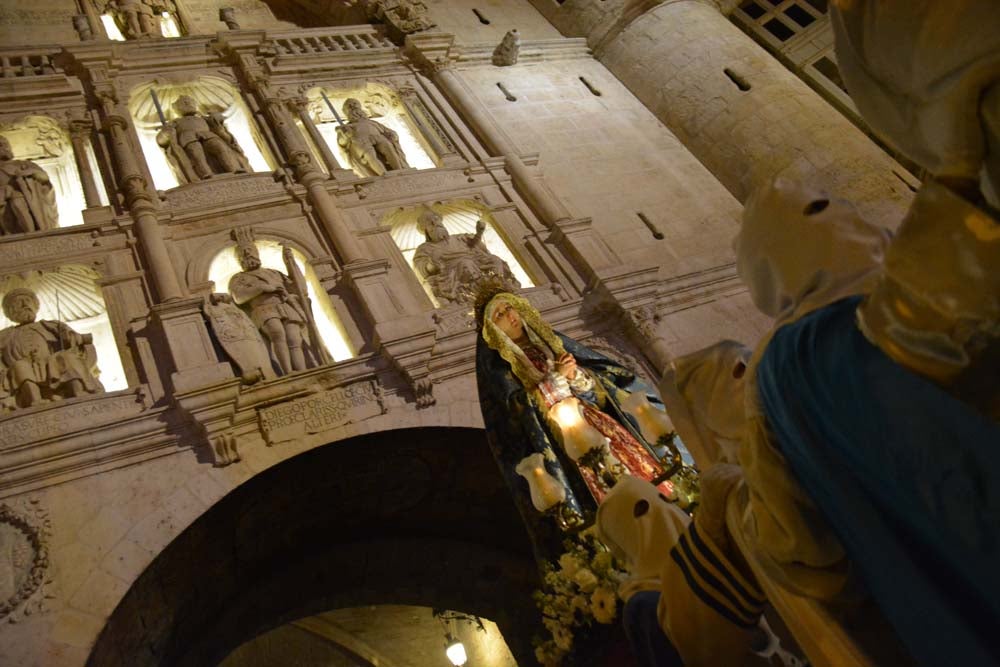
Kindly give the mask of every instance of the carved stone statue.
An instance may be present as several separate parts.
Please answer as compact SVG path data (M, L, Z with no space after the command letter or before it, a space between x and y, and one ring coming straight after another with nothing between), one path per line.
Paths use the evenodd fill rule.
M234 301L248 313L252 321L270 344L271 352L283 375L299 370L315 367L322 363L322 357L315 348L321 343L310 331L312 319L306 295L290 276L276 270L262 267L258 252L248 228L241 228L234 233L238 246L237 250L242 271L230 278L228 289Z
M58 216L54 189L46 172L32 161L14 159L12 148L8 140L0 135L0 188L2 188L2 201L0 201L0 235L31 232L57 228Z
M426 4L419 0L366 0L366 11L369 18L384 22L397 32L405 35L429 29L437 25L428 18Z
M225 127L222 115L217 112L202 115L198 113L198 103L189 95L181 95L174 104L174 108L182 115L168 123L157 135L157 143L165 149L169 160L179 178L184 182L194 182L219 174L252 172L250 164L236 140Z
M338 142L348 154L353 165L358 167L365 175L383 175L386 171L410 168L399 143L397 133L384 125L368 118L360 101L350 97L344 102L343 109L347 122L337 128Z
M511 66L517 63L520 46L520 37L517 29L512 29L505 34L500 43L493 52L492 57L492 63L496 66Z
M113 17L123 35L128 39L153 38L163 37L160 25L160 15L165 12L175 13L176 8L170 0L113 0L107 4L107 10Z
M507 289L516 290L521 286L505 261L489 252L481 240L487 226L483 220L478 220L475 234L450 234L443 224L441 216L429 208L421 214L418 220L418 230L425 234L426 241L417 247L413 260L414 267L430 286L432 292L444 305L472 303L477 287L485 280L500 281Z
M269 380L277 377L273 369L267 345L257 327L247 314L234 304L230 295L223 293L213 293L202 308L209 319L212 330L220 344L237 368L245 382L252 383L262 379Z
M0 331L0 400L6 409L26 408L57 400L105 392L97 377L96 355L91 334L80 334L62 322L45 320L35 322L39 306L38 298L30 289L18 288L7 293L2 300L3 313L16 324Z

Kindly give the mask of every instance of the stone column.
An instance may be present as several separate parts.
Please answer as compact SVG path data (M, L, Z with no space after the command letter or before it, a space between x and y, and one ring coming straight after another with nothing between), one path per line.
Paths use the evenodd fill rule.
M345 265L365 260L361 247L326 187L327 178L313 162L312 157L287 108L289 101L275 93L266 83L256 82L254 87L277 138L283 149L297 181L306 187L310 203L315 209L319 220L335 246Z
M178 299L185 295L172 264L157 218L158 202L151 193L145 178L140 171L127 131L129 125L125 113L119 111L117 103L113 96L99 92L104 108L104 130L107 134L118 175L118 182L128 208L135 222L139 241L150 267L154 286L160 302Z
M69 128L73 152L83 189L86 206L92 208L101 206L99 191L91 166L86 148L94 125L88 120L70 120Z
M292 98L289 102L315 145L319 151L330 175L332 175L341 168L327 142L316 126L311 117L308 110L309 104L308 99L304 97L300 97Z
M588 37L597 59L628 87L740 201L744 201L755 183L778 173L818 180L835 194L854 201L868 218L888 225L900 221L913 195L905 183L892 172L904 173L900 166L832 106L738 28L714 4L699 0L670 0L603 4L600 0L580 0L549 12L551 21L567 36Z

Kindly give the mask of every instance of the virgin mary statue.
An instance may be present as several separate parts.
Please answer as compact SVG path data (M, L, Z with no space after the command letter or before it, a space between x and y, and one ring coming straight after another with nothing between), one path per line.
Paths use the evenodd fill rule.
M677 497L671 481L665 481L670 451L690 462L690 456L673 435L650 442L644 437L635 414L652 409L661 424L669 424L658 396L630 370L579 343L552 330L528 300L508 292L496 291L479 296L476 312L481 334L477 346L477 376L480 400L489 443L524 518L536 540L558 545L561 540L557 525L565 529L586 524L603 497L624 474L655 482L666 497Z

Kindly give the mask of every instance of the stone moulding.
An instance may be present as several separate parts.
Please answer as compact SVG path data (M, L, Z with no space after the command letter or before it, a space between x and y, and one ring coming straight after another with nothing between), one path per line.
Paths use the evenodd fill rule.
M29 501L28 511L21 511L5 503L0 503L0 535L8 547L0 557L0 572L6 580L15 582L14 588L5 599L0 600L0 620L16 623L22 616L42 607L49 566L48 545L50 520L35 498Z
M167 206L173 209L185 209L223 206L237 202L250 204L266 198L284 197L286 193L285 186L274 179L272 173L255 173L246 175L224 176L187 184L169 190L164 193Z
M110 240L103 235L99 225L77 225L75 226L27 234L0 237L0 265L8 272L18 265L56 258L64 260L68 257L93 252L97 246L102 246L101 252L106 252L105 243Z

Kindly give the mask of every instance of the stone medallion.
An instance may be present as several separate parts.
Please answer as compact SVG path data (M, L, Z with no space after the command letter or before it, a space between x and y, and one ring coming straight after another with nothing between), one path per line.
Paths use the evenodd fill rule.
M49 565L45 523L37 521L5 504L0 504L0 619L6 618L17 611L30 612L28 608L36 606L30 603L37 599L45 581Z

